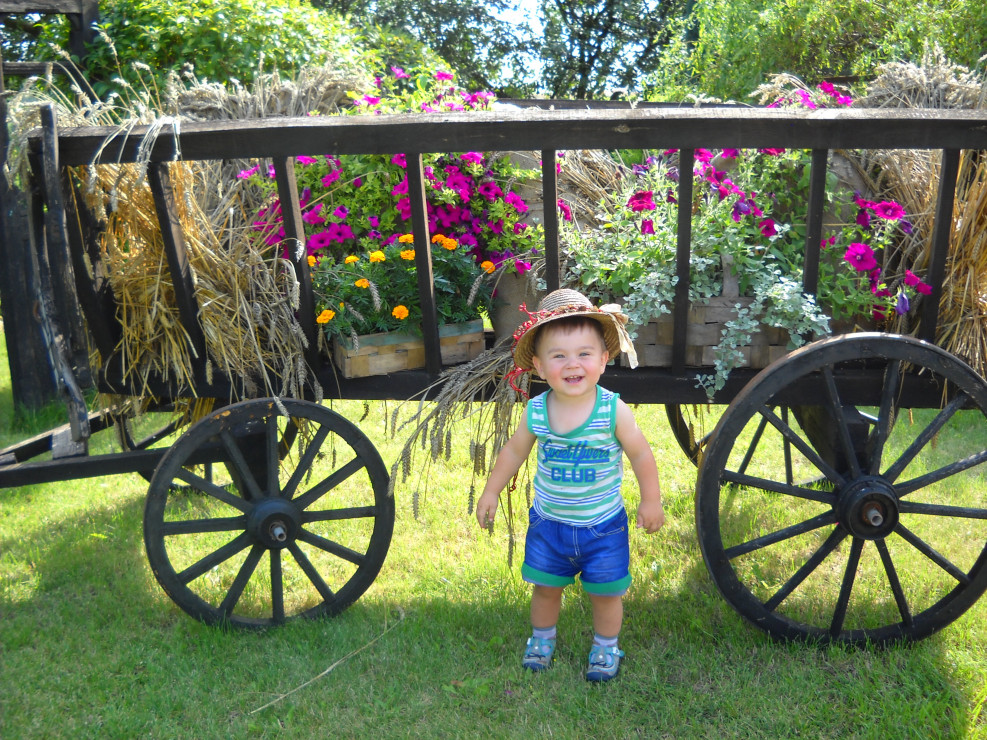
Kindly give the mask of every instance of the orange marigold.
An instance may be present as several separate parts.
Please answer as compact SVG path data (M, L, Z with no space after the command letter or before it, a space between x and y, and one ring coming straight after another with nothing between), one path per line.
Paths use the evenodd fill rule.
M317 323L322 324L327 323L334 318L335 314L333 310L329 309L325 309L320 313L316 319Z
M383 262L386 258L384 252L380 250L378 250L370 253L369 258L370 262Z
M344 264L352 264L358 262L360 258L354 255L348 255L344 260Z
M314 255L308 255L307 260L309 267L314 267L316 264L316 259Z
M365 278L362 278L355 281L354 286L359 287L364 289L369 288L370 284L369 280Z
M438 234L433 235L431 239L431 243L438 243L442 241L442 240L446 238L444 235L440 234L436 233Z
M441 242L441 246L447 250L452 251L456 249L459 243L454 239L450 238L444 238Z
M398 237L398 242L403 243L413 243L414 237L412 233L407 233L402 235Z
M493 262L489 260L486 260L481 263L480 267L487 273L490 274L495 271L495 266Z
M408 309L403 305L397 305L392 311L392 315L396 318L400 320L404 320L408 317L409 313Z
M411 261L415 259L415 249L407 249L409 250L404 250L400 252L400 258Z

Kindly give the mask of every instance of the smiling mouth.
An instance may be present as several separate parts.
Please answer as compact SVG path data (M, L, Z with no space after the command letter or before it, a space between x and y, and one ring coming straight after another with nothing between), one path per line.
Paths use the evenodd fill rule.
M582 376L569 376L564 379L568 383L577 383L581 381L583 379Z

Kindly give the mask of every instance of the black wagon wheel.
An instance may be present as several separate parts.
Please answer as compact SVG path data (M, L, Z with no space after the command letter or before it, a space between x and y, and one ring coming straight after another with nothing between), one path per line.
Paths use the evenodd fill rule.
M164 590L187 613L206 622L265 628L295 618L338 614L366 592L380 571L393 533L394 501L388 494L388 472L374 445L354 424L322 405L300 400L255 399L232 404L205 417L188 429L161 459L150 485L144 513L144 541L152 570ZM212 480L203 475L203 466L212 463Z
M966 364L936 346L910 338L884 334L852 334L818 341L798 350L761 372L738 394L723 415L706 449L697 484L696 514L699 542L708 570L724 598L745 618L777 639L876 645L924 638L959 617L987 589L987 433L987 383ZM807 432L796 418L819 417L819 413L794 414L785 422L773 407L786 405L798 388L814 390L816 407L831 418L839 450L821 450L816 443L833 436ZM796 467L814 469L817 481L791 484L782 478L778 461L784 439L797 451ZM766 418L770 427L751 450L752 431Z

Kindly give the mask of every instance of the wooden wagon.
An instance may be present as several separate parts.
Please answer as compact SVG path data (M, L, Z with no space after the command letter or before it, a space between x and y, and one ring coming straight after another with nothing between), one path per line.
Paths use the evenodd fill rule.
M541 154L543 202L557 203L557 150L678 148L681 171L691 171L697 147L782 147L812 151L803 290L816 293L827 159L833 149L930 149L942 152L931 257L925 278L935 289L923 306L919 337L866 332L829 337L792 352L762 370L737 369L712 401L728 405L711 434L697 440L685 423L685 408L708 401L686 359L691 214L683 208L678 219L678 279L668 366L608 369L606 383L630 403L665 404L681 445L697 464L696 525L703 558L717 587L738 613L776 638L870 644L924 638L964 613L987 588L987 498L966 493L953 499L954 484L987 462L987 381L961 360L934 344L961 150L987 150L987 115L981 112L656 108L647 109L522 111L454 116L330 117L183 124L140 152L144 129L108 141L108 128L59 128L50 109L31 141L33 243L40 277L40 305L52 360L69 409L70 425L0 451L0 487L123 473L143 473L149 480L143 533L152 570L167 594L190 615L208 622L258 626L340 612L362 594L378 574L390 542L395 512L385 467L373 443L353 423L311 398L249 397L242 379L208 371L198 305L169 174L170 162L259 158L273 163L288 240L304 238L292 158L313 153L406 153L415 244L428 244L422 153L527 149ZM118 347L121 329L96 261L102 215L87 210L67 167L133 162L149 156L148 176L192 363L187 379L151 378L141 388L129 383ZM126 427L124 452L88 456L86 439L111 420L88 410L65 355L59 297L51 292L53 270L69 274L93 340L105 362L93 371L98 390L123 396L152 393L160 407L189 396L220 399L214 411L185 429L166 428L146 439L134 439ZM426 367L374 377L342 378L327 355L319 353L308 266L300 253L292 258L301 288L298 321L308 340L307 364L329 395L354 399L407 399L435 383L443 369L429 248L416 251ZM960 415L972 416L969 451L946 461L932 454L937 431ZM545 279L550 289L560 285L558 214L545 209ZM856 581L878 581L885 598L868 604L853 599ZM763 446L774 446L785 462L766 469L751 462ZM266 596L263 612L243 608L247 591ZM692 178L680 178L678 203L692 203ZM154 445L178 431L174 443Z

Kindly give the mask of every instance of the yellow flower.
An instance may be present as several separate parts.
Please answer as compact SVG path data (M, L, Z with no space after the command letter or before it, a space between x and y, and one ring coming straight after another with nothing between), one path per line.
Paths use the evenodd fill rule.
M382 262L386 260L385 255L383 251L378 250L370 253L369 258L370 262Z
M413 233L402 234L398 239L398 242L403 243L413 243L414 239Z
M452 251L456 249L459 243L454 239L450 238L442 238L441 246L447 250Z
M344 302L341 301L339 304L340 311L344 309Z
M488 260L482 262L480 266L486 273L490 274L495 271L495 266L493 262Z
M316 263L316 258L312 255L307 256L307 260L309 267L314 267Z
M408 309L403 305L398 305L392 310L392 314L396 319L402 320L408 317L409 313Z
M446 238L444 235L440 234L435 234L431 239L431 243L438 243L445 239Z
M344 260L344 264L352 264L358 262L360 258L354 255L348 255Z
M409 250L404 250L400 252L400 258L407 260L415 260L415 249L407 249Z
M370 284L369 280L365 278L362 278L355 281L354 285L364 289L369 288Z
M316 319L317 323L322 324L327 323L335 317L335 311L328 309L324 309L319 315Z

